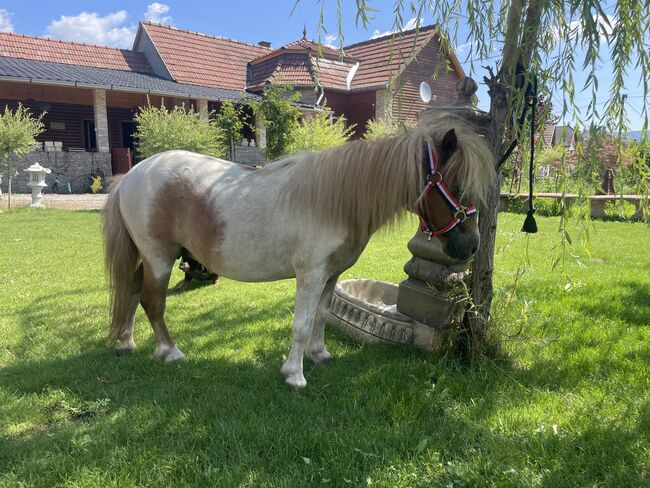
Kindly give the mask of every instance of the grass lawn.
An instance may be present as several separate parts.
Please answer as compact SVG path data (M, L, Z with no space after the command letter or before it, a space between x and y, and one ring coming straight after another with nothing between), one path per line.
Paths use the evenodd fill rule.
M471 486L624 487L650 486L650 230L642 224L596 222L591 233L591 256L573 248L586 267L569 258L563 270L551 271L558 221L554 218L537 218L541 233L527 238L519 233L523 215L501 214L495 276L498 291L495 309L504 358L467 366L453 359L393 346L360 346L334 331L326 333L333 361L328 367L306 367L309 384L304 392L287 389L278 370L290 344L294 281L247 285L230 281L169 296L167 317L173 337L189 359L183 363L167 365L153 361L153 335L142 311L138 311L136 337L140 350L130 358L118 359L106 345L107 299L103 277L99 213L20 209L0 214L0 486L54 487L316 486L455 487ZM375 236L359 263L344 276L398 281L404 278L402 266L409 256L405 246L416 224L411 220L405 227ZM171 283L182 278L177 270Z

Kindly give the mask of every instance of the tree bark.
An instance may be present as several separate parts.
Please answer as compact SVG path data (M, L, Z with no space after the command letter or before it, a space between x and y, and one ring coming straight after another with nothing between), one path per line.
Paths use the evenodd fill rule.
M517 105L517 94L513 92L517 62L524 62L527 70L536 44L540 23L541 0L530 0L526 7L526 16L523 20L525 0L514 0L510 3L502 62L496 75L490 70L490 78L485 78L491 101L489 114L490 122L487 138L493 154L496 166L500 158L508 122L513 110ZM501 178L499 173L495 182L490 189L486 203L480 207L479 229L481 237L481 244L472 264L471 292L474 309L467 315L468 351L470 357L478 357L486 352L493 295L493 277L495 245L497 229L497 216L499 207Z
M12 190L12 179L10 176L8 179L8 208L11 209Z

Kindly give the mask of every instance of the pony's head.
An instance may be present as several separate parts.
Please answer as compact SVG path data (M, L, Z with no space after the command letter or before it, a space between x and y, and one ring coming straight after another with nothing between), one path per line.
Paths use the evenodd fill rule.
M423 120L414 131L421 141L422 149L421 167L425 182L422 186L422 192L415 203L414 210L420 217L422 231L440 240L445 253L454 260L462 262L467 261L477 252L480 242L477 207L484 203L489 188L496 176L492 154L482 137L478 135L474 129L457 117L449 115L444 115Z

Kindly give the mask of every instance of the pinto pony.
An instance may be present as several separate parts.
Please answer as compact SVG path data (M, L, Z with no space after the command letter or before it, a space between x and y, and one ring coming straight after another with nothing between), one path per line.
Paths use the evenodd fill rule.
M419 214L423 230L441 240L445 253L458 263L470 260L480 244L475 208L469 202L482 202L496 175L490 150L476 131L455 116L448 115L422 120L416 128L376 141L353 141L335 149L292 155L258 170L187 151L169 151L147 158L114 183L103 212L105 261L110 287L110 338L115 341L118 356L134 352L133 329L136 307L141 304L153 328L156 342L154 357L168 362L185 358L170 336L164 318L166 294L174 262L183 247L210 271L231 279L254 282L296 278L297 287L291 349L281 371L290 387L306 387L303 371L303 355L315 363L324 363L331 359L324 342L324 313L328 308L338 276L356 262L374 231L403 217L408 209Z

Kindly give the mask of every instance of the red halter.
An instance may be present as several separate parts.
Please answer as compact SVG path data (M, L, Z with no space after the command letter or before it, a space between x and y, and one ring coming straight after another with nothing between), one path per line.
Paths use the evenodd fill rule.
M443 234L451 230L471 217L477 215L477 210L475 206L471 205L468 207L462 206L449 190L443 181L442 175L438 169L438 161L430 143L427 144L429 164L429 172L426 179L427 183L423 191L416 201L415 206L416 212L420 219L420 230L426 234L429 240L433 237ZM421 207L421 203L425 196L432 191L435 187L443 198L452 209L454 214L450 222L445 226L435 231L431 230L428 226L419 210Z

